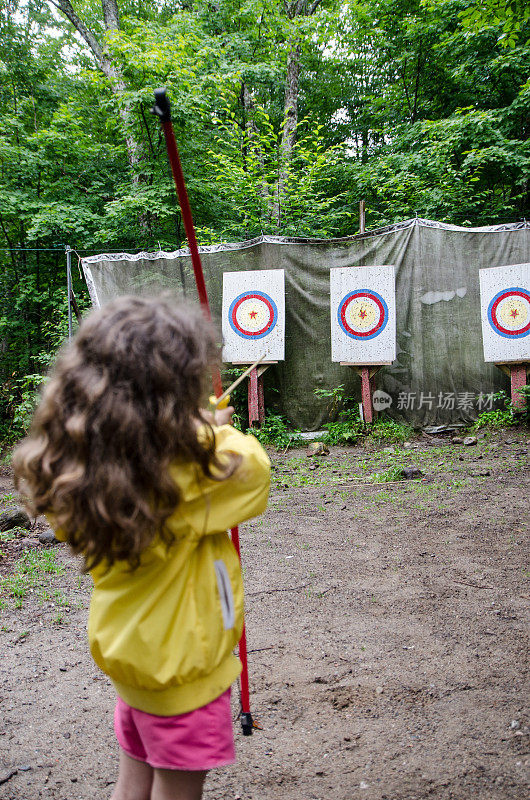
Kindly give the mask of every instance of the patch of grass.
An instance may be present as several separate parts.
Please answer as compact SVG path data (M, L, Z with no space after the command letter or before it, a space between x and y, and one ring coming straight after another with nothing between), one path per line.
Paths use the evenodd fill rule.
M53 598L55 602L58 606L65 607L69 607L70 605L69 601L65 594L61 591L57 589L53 591Z
M1 533L8 534L10 539L19 538L25 538L28 534L28 530L20 526L16 526L8 531L2 532Z
M367 443L371 441L378 443L401 443L410 438L414 432L412 427L388 418L380 418L370 426L361 421L357 408L340 412L337 420L324 425L326 433L322 440L328 445L351 445L357 443L363 437Z
M309 458L303 457L292 457L281 466L277 466L272 474L274 484L296 488L307 486L324 486L329 487L344 482L345 478L351 479L353 475L353 463L347 460L339 464L334 461L327 463L319 457ZM325 495L329 497L333 494L330 489Z
M377 441L390 442L403 442L408 440L414 433L413 428L405 423L401 423L391 419L381 418L373 423L369 430L370 437Z
M261 444L274 446L278 450L286 450L292 447L301 446L303 443L299 430L295 429L290 429L287 423L281 415L270 415L265 418L263 425L259 428L248 429L247 432L252 434L259 440Z
M3 495L0 499L0 508L4 507L4 506L8 507L12 505L16 504L16 497L14 493L10 492Z
M360 437L365 431L365 426L358 414L354 411L341 411L337 421L327 423L323 426L327 433L322 437L322 441L329 445L351 445L356 443Z
M518 424L517 420L510 409L499 409L481 413L470 429L470 430L475 431L485 427L489 428L500 429L513 426Z
M377 483L382 482L391 482L400 480L404 480L402 472L402 467L398 466L394 466L380 473L376 473L372 476L372 480Z
M13 573L0 581L0 596L12 598L15 608L21 608L25 597L29 593L35 593L40 596L48 596L48 589L51 575L59 575L64 574L65 568L57 562L55 553L51 550L34 549L25 551L15 564Z
M511 400L503 390L493 395L493 399L501 406L498 408L482 412L469 430L474 431L484 428L499 429L513 426L518 424L518 420Z

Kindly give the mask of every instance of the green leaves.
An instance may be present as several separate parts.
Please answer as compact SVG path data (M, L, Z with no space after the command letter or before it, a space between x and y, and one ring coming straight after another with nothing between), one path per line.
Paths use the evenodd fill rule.
M526 23L530 20L530 8L526 0L480 0L480 2L474 2L462 11L459 15L463 25L468 30L477 32L491 26L499 31L497 40L502 47L508 47L512 48L516 46L524 29L528 30Z
M244 125L227 106L217 120L217 134L214 147L209 150L209 156L215 173L216 191L229 206L232 220L221 233L222 238L247 238L263 233L304 236L329 236L338 231L347 213L340 207L344 200L344 194L329 194L327 187L332 179L329 174L345 154L341 145L327 146L320 126L299 125L296 137L289 160L283 156L281 148L281 129L276 129L264 107L254 103Z
M70 24L52 15L48 4L11 3L11 14L0 12L0 378L3 386L39 371L65 329L64 242L86 252L181 247L184 235L158 122L150 113L155 86L166 85L172 102L174 126L200 243L247 239L260 233L328 237L355 233L359 200L365 198L369 228L417 215L463 224L486 224L528 217L530 82L530 5L522 0L399 0L323 0L316 15L279 0L220 0L216 2L138 4L120 0L121 30L105 34L100 2L85 0L74 5L102 46L115 71L102 72ZM297 126L291 153L282 149L287 62L295 40L300 47ZM85 303L86 291L78 269L73 270L75 293ZM13 418L13 406L4 404L0 414Z

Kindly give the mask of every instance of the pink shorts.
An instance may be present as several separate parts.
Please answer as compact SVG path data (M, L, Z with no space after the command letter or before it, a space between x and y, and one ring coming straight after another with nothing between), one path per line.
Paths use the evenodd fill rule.
M230 703L230 688L224 694L208 704L196 710L180 715L167 717L157 716L132 708L118 697L114 717L114 728L120 746L126 754L137 760L145 762L154 768L188 771L205 770L234 763L235 759L235 752Z

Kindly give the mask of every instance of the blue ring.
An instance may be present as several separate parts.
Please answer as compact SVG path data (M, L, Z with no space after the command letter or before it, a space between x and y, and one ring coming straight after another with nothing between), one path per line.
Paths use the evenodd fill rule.
M518 291L523 292L530 296L530 292L522 287L513 287L504 289L497 293L491 300L487 310L488 320L494 332L498 335L511 340L519 338L524 338L530 334L530 329L522 333L518 333L508 334L500 331L493 322L491 311L494 304L501 296L510 293L508 292Z
M230 305L228 313L228 321L233 331L242 338L249 340L257 340L269 335L276 325L278 317L278 313L276 304L270 296L264 292L257 290L248 290L235 298ZM266 331L258 335L245 334L236 328L232 321L232 314L234 307L239 301L248 296L249 295L257 295L268 301L271 305L273 309L273 315L270 326Z
M368 341L378 336L383 331L387 324L389 315L387 303L381 295L371 289L357 289L348 293L339 304L337 314L338 322L341 328L347 336L359 341ZM370 336L361 336L353 334L346 329L343 324L341 318L342 309L346 301L351 297L360 292L365 292L376 297L382 303L384 310L384 321L380 328Z

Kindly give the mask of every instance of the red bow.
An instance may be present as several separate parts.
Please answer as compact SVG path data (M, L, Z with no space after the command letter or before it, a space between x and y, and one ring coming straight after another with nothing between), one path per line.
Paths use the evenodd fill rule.
M156 103L152 112L159 117L165 137L168 156L175 183L191 257L200 303L207 318L211 321L211 314L200 256L187 192L171 119L171 108L165 89L157 89L154 93ZM243 734L249 735L253 734L254 725L250 707L246 637L244 625L239 645L239 656L242 663L241 684L241 712L240 717ZM212 374L215 395L219 398L223 391L220 371L216 366ZM241 561L238 527L231 529L232 540Z

